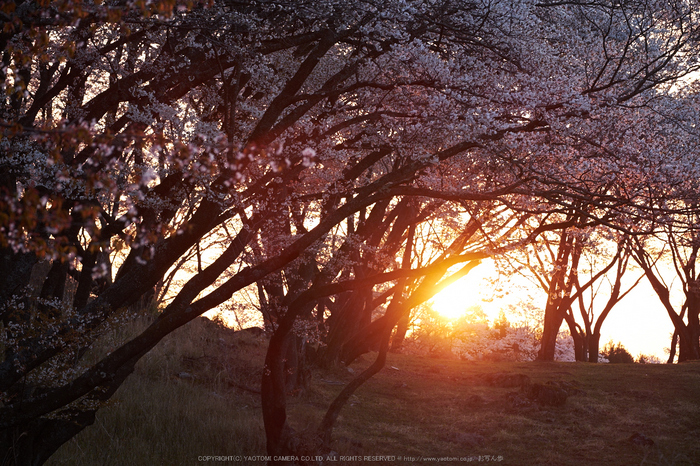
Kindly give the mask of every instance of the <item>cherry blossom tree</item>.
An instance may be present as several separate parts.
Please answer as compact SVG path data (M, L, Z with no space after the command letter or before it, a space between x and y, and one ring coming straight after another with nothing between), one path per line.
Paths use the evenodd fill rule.
M679 346L678 362L700 359L700 307L697 303L700 284L697 275L697 255L699 248L696 219L698 214L694 212L685 217L688 222L685 226L666 224L663 232L659 236L642 239L637 238L634 244L634 259L640 266L674 325L674 331L670 347L671 351L668 362L672 364ZM680 307L674 303L671 292L674 288L669 280L668 269L672 269L672 274L680 283L683 298ZM659 249L658 241L662 241L667 247ZM673 266L668 266L669 259Z
M3 359L1 364L3 399L1 428L3 447L18 463L40 462L94 419L95 410L120 386L141 356L173 330L229 299L236 291L290 267L300 272L339 223L368 207L391 198L416 195L434 175L429 168L464 154L482 142L501 138L509 130L532 130L537 124L518 122L487 132L470 118L459 133L434 118L436 109L445 109L445 81L470 63L450 63L442 41L449 38L462 49L490 50L459 31L463 24L438 23L448 17L426 5L332 5L279 5L252 2L238 5L197 5L153 4L143 8L110 4L9 5L4 14L4 84L7 97L3 115L3 270ZM223 230L232 232L228 247L184 283L144 333L89 363L83 357L105 327L117 325L127 306L137 301L205 239ZM27 287L36 264L50 260L50 268L41 285L39 305L31 306ZM492 184L495 193L463 192L461 196L495 198L512 180ZM463 19L478 27L488 16L487 9L477 9ZM296 307L276 321L280 335L296 318ZM452 98L452 113L474 108L476 103ZM491 60L503 61L501 44L492 42ZM485 164L472 154L461 163ZM68 282L76 282L75 294L64 293ZM399 269L382 281L408 273ZM295 296L296 305L311 295ZM415 191L400 191L412 183ZM457 3L448 12L464 9ZM494 32L482 28L484 38Z
M170 332L255 285L273 331L263 378L263 412L271 455L302 449L285 418L283 351L296 324L332 301L337 319L343 292L352 300L393 290L380 318L366 321L373 304L365 305L358 319L368 328L355 339L363 351L379 342L378 361L342 392L320 424L318 438L325 444L346 397L382 366L392 331L406 310L429 298L446 279L450 266L469 267L476 260L531 241L542 232L560 227L557 222L541 222L528 231L494 236L478 224L482 214L454 224L454 234L443 240L444 252L424 267L415 267L412 238L434 204L454 213L466 203L503 206L517 219L571 211L589 223L614 223L622 229L650 211L648 200L658 178L638 183L650 163L661 163L669 132L678 126L664 111L677 81L698 69L690 47L696 38L695 5L660 2L487 2L460 0L431 1L241 2L65 2L5 2L0 13L3 87L0 195L0 285L3 355L0 365L0 446L16 464L40 464L63 443L93 422L95 413L132 372L136 362ZM127 311L187 257L199 258L195 273L171 289L172 297L145 331L112 351L85 357L103 330L129 317ZM200 249L222 236L229 240L210 257ZM354 321L341 319L340 330ZM523 225L518 219L505 230Z
M541 236L539 241L533 243L519 254L511 256L515 266L525 277L529 278L547 294L547 301L544 309L543 330L537 360L554 361L558 334L562 324L570 312L572 303L598 278L608 270L601 271L592 279L583 284L579 283L578 276L579 264L586 240L587 232L591 227L582 222L581 217L575 213L560 217L559 229L549 234ZM578 284L576 291L573 287Z
M642 275L628 285L622 283L628 269L632 254L630 239L627 235L617 235L605 228L597 228L608 235L612 234L613 238L597 238L591 242L597 242L584 249L585 262L581 265L577 274L573 277L576 298L580 319L578 319L573 306L569 308L565 318L574 341L576 357L577 361L599 362L600 336L603 323L615 306L637 286L643 277ZM616 244L615 253L605 251L605 247L611 243ZM601 301L605 302L599 313L595 304ZM581 283L580 278L584 273L588 279L585 283ZM598 265L602 258L603 263Z

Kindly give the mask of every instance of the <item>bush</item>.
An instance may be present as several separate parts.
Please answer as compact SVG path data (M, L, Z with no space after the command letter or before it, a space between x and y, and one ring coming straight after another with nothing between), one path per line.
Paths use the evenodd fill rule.
M641 364L660 364L664 362L661 359L654 355L650 355L640 354L637 359L637 362Z
M618 342L616 346L612 341L612 340L606 344L601 353L610 363L634 363L635 361L633 356L626 350L622 344Z

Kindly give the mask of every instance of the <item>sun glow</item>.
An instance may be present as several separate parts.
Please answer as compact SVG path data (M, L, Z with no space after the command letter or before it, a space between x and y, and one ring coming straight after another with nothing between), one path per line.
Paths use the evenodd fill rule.
M486 261L476 267L468 274L444 289L433 297L430 301L430 306L441 315L449 320L456 319L464 315L466 310L470 307L480 305L486 300L490 300L492 293L490 283L494 277L496 271L492 261Z

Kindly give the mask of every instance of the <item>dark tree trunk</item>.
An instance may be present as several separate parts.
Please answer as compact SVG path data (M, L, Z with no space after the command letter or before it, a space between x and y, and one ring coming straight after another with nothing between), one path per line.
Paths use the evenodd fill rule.
M585 332L576 322L570 308L565 314L565 318L574 343L575 359L578 362L583 362L587 361L587 337Z
M406 314L402 316L397 325L395 332L391 341L391 352L400 352L406 336L408 329L410 321L410 313L406 313Z
M267 442L267 454L273 456L284 456L292 453L290 447L293 432L286 422L286 383L284 371L283 352L288 335L276 332L271 338L266 357L261 384L261 394L263 418Z
M578 362L585 362L587 359L587 355L585 347L585 337L577 332L573 332L571 335L574 341L575 359Z
M346 386L330 405L318 429L320 437L325 447L330 447L333 427L343 407L353 393L363 384L377 373L384 367L388 350L389 336L393 327L389 327L384 329L378 354L375 362L366 369Z
M669 357L667 361L668 364L672 364L674 361L676 356L679 336L677 330L674 330L672 337L669 354Z
M555 356L556 344L558 333L564 320L564 313L555 305L548 304L545 313L544 326L540 349L538 353L537 360L542 361L554 361Z
M588 336L589 343L588 341L588 361L592 363L599 363L599 351L600 333L595 332Z
M69 408L62 411L54 418L39 417L0 431L0 451L2 455L0 462L0 466L38 466L44 464L61 446L83 430L94 423L96 409L81 409ZM89 403L98 406L110 399L128 376L133 372L134 366L141 354L115 371L107 386L98 387L85 396L85 400Z
M285 380L285 390L287 394L294 393L307 389L309 379L308 370L306 366L306 346L305 339L290 332L285 339L282 352L283 356Z
M683 362L700 359L700 332L698 328L697 317L697 310L700 303L693 292L687 294L686 307L681 312L680 316L673 320L675 329L672 340L671 351L668 361L672 362L676 352L676 341L678 344L678 363ZM687 310L687 325L682 321Z
M691 288L688 293L687 304L687 336L688 340L685 346L685 358L681 359L683 355L684 343L681 337L681 355L679 355L679 362L691 360L700 360L700 285L696 279L691 283Z
M88 426L94 423L95 412L81 412L70 420L38 419L30 423L0 432L0 449L5 455L0 463L4 466L36 466L44 464L48 459L59 447Z
M308 379L305 364L304 346L301 338L292 332L292 325L299 315L308 314L312 306L309 302L292 302L289 306L285 315L280 316L279 324L271 337L266 356L261 385L261 395L263 418L267 441L267 451L269 456L285 456L299 454L296 434L286 421L286 398L288 393L304 386Z
M371 301L371 290L363 290L352 294L345 299L341 308L336 310L331 316L328 321L329 330L327 340L327 345L323 351L319 362L321 366L329 367L339 362L344 346L359 332L370 325L372 308L370 303Z
M680 349L678 359L678 363L683 362L700 359L700 355L698 353L698 339L696 336L694 342L692 333L686 327L686 334L691 334L684 338L683 333L680 333L679 344Z
M542 361L554 361L557 336L571 304L570 296L581 251L580 244L576 243L575 238L564 231L559 242L557 256L554 262L554 271L548 285L548 301L545 308L545 312L542 341L537 360ZM567 273L571 269L571 274Z

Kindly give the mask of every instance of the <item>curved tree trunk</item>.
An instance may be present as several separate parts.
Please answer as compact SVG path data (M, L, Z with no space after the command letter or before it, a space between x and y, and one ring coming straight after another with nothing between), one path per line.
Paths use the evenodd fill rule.
M67 410L62 413L65 417L53 419L48 417L36 418L8 429L0 430L0 450L4 456L0 458L0 464L16 466L36 466L44 464L61 446L83 430L94 423L97 409L112 396L125 380L134 371L134 366L140 357L138 356L115 372L113 377L105 387L98 387L85 397L85 401L98 407L91 409L79 409Z
M410 321L410 313L406 313L399 321L396 330L391 341L391 352L400 352L406 336L408 329Z
M339 415L342 408L351 396L359 387L376 374L385 366L386 359L392 327L385 329L378 355L374 363L366 369L346 386L330 405L318 429L319 434L325 447L329 447L331 442L333 426Z
M581 249L580 245L576 242L574 237L563 231L559 243L557 255L554 265L554 272L549 280L547 292L548 298L545 313L542 339L540 349L536 360L543 361L554 361L557 337L571 302L570 297ZM570 275L569 270L573 271Z
M544 328L539 352L538 353L537 360L542 361L554 361L555 355L557 335L564 320L564 313L555 305L550 306L548 305L545 311Z

